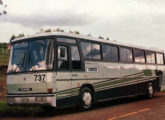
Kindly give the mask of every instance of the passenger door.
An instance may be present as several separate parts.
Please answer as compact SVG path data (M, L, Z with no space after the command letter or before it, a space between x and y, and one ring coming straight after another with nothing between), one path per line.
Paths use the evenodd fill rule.
M57 51L56 49L56 55L57 59L56 64L57 71L56 78L56 82L57 94L58 92L57 97L57 99L64 98L72 95L70 94L72 93L67 92L67 90L71 88L71 77L70 62L70 54L69 50L70 52L69 48L70 49L68 45L64 44L58 44L56 47Z
M81 86L85 81L84 80L84 66L83 62L82 57L80 54L80 50L79 50L77 45L72 45L70 46L71 54L71 62L72 76L71 75L72 79L72 88L74 88L74 89ZM78 89L76 92L76 90L71 94L74 96L79 94L79 93Z

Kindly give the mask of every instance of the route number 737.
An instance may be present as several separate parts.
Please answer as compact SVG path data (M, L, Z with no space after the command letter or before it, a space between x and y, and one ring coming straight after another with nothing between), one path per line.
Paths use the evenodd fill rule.
M44 74L40 74L38 75L34 75L35 79L35 82L38 82L36 81L41 82L47 82L45 81L46 75Z

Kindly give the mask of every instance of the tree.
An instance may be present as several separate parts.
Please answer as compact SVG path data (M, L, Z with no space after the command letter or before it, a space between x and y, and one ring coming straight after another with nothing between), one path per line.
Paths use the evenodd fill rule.
M100 39L105 39L101 36L97 37Z
M48 29L43 32L51 32L51 29Z
M17 37L13 34L10 39L10 44L12 40L16 38Z
M23 34L25 33L20 33L17 37L18 38L26 36Z
M76 34L80 34L80 32L76 30L73 32Z
M3 5L3 1L1 0L0 1L0 5L4 6L3 7L3 9L4 10L0 11L0 16L8 14L6 13L8 12L4 9L8 6L6 5L7 4Z
M106 40L109 40L109 37L107 37Z

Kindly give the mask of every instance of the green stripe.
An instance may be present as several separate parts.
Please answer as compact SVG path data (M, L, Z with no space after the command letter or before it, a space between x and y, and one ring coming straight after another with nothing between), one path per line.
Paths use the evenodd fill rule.
M66 90L61 92L57 92L57 96L59 99L60 95L62 97L67 96L72 94L76 94L79 93L80 88L72 88L74 89Z
M125 78L117 80L113 81L115 80L111 81L110 81L103 83L95 85L94 87L97 88L105 86L108 86L121 83L126 82L133 80L140 79L141 77L140 76L138 77Z
M145 76L152 76L152 71L149 69L145 69L147 70L143 70Z
M141 79L143 80L147 78L149 79L154 77L147 77L148 76L152 76L152 71L150 70L145 70L143 71L144 73L136 75L132 75L132 77L122 78L117 78L113 80L110 79L108 80L96 83L93 84L95 89L102 88L102 87L106 87L114 85L117 85L123 83L125 84L131 81L135 81L136 84L136 81L134 80ZM74 89L64 90L66 91L57 92L57 98L63 97L74 94L79 94L79 92L80 88L72 88ZM144 77L145 74L146 77Z
M118 87L130 85L134 84L143 83L141 82L146 82L150 80L154 80L155 78L156 77L151 77L147 79L146 80L147 77L143 79L139 79L138 78L138 83L137 82L137 81L133 80L132 82L132 80L128 82L123 82L120 84L116 84L112 86L110 86L104 87L106 86L100 87L94 90L100 91L98 90L103 90L108 88L109 89Z

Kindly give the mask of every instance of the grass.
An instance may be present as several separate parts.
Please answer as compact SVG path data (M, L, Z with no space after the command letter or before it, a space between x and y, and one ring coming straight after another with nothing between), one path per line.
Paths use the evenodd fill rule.
M5 49L6 53L5 54L2 52L2 48L0 48L0 65L8 65L9 58L10 52L9 54L9 50Z
M6 100L0 100L0 116L6 115L7 117L9 113L11 115L22 114L26 114L24 113L32 114L32 115L37 112L43 111L42 108L38 107L25 107L21 106L23 107L19 106L11 106L7 105Z
M0 65L8 65L9 59L9 55L6 55L0 54Z
M165 92L165 89L163 89L162 92Z
M23 115L25 114L32 115L37 112L43 111L42 110L42 108L38 107L32 107L16 106L11 106L7 105L5 97L6 95L6 74L5 76L6 71L5 68L4 70L0 70L0 117L2 116L6 116L10 115L13 116L17 115L19 116L20 114Z

